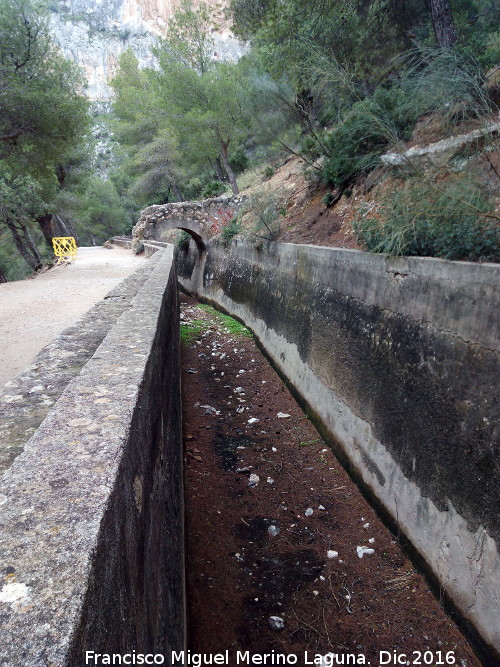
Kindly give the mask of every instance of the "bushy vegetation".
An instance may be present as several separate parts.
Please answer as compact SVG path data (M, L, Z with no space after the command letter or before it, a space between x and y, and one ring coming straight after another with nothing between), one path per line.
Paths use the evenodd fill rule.
M243 228L242 221L240 216L236 216L231 219L227 224L222 227L221 233L221 237L224 244L228 245L233 238L241 232Z
M61 56L51 42L47 25L47 16L43 9L27 0L18 0L14 3L0 0L0 202L0 232L2 240L15 248L26 264L22 269L15 260L6 260L4 252L0 270L6 277L16 277L28 270L35 271L42 266L46 249L43 242L43 221L57 206L57 199L66 186L66 175L80 144L84 141L88 125L87 102L79 92L82 81L78 70Z
M179 250L185 250L189 247L189 243L192 237L186 230L182 230L177 234L176 241L176 248Z
M217 197L223 194L226 190L226 186L220 181L212 181L206 185L203 189L201 194L203 198L212 198Z
M369 99L356 102L341 122L327 137L325 141L329 153L322 169L322 178L325 183L340 188L347 186L358 174L367 172L376 167L379 161L379 157L387 148L389 144L401 140L408 139L418 116L414 106L410 106L404 92L399 88L384 89L380 86Z
M116 92L114 110L117 120L115 126L116 137L127 152L123 168L130 178L129 192L136 197L141 192L152 203L216 196L229 187L235 195L239 192L235 174L248 167L248 157L242 149L242 143L249 135L250 109L246 103L247 83L243 65L215 61L211 56L214 50L208 8L202 3L196 10L186 1L171 19L167 38L160 41L154 52L159 67L140 70L136 57L128 50L120 58L120 69L112 84Z
M319 55L332 66L339 63L354 76L362 88L369 89L386 74L387 63L401 53L417 46L433 46L471 51L485 68L497 64L494 45L497 37L500 11L496 0L453 0L449 2L430 0L387 0L383 2L360 2L352 0L232 0L232 12L236 33L249 40L261 67L276 77L286 74L297 89L305 89L310 78L311 66ZM327 91L329 96L336 96L335 91Z
M447 259L500 260L500 231L497 220L490 214L494 207L488 194L464 176L444 184L434 184L417 178L409 179L402 188L391 193L375 215L368 213L359 216L352 225L359 241L370 251L395 255L413 255L442 257Z
M111 181L105 181L95 178L89 178L80 196L77 200L73 209L75 217L75 226L78 236L81 245L100 245L111 236L126 233L129 216L127 209L119 195L115 186Z
M372 94L356 101L324 139L326 158L321 173L323 182L342 188L346 186L358 175L372 170L379 162L379 156L389 148L409 139L419 117L431 114L440 121L443 128L469 118L482 116L492 111L494 107L485 90L480 66L474 58L451 51L426 48L409 51L397 59L402 68L396 82L377 87Z
M285 197L280 193L274 192L270 190L263 190L253 194L250 198L245 210L243 212L247 211L253 222L251 234L250 235L253 240L258 241L258 240L271 242L276 240L280 233L282 218L286 214Z
M53 258L51 239L56 229L63 235L74 235L80 245L100 244L114 234L129 231L140 207L125 191L122 174L116 171L111 180L95 169L95 147L106 121L101 114L92 119L88 102L82 93L84 80L80 69L62 57L50 34L48 14L41 4L32 0L0 1L0 151L0 279L18 279L38 269ZM92 135L92 124L94 119L99 129ZM115 162L110 159L108 167Z

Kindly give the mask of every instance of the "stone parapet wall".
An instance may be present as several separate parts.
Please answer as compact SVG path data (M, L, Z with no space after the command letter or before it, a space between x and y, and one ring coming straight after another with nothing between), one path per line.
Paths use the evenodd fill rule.
M1 582L0 593L0 663L10 667L42 665L85 665L85 650L100 653L160 653L166 656L164 664L170 665L170 651L185 649L184 533L181 431L179 326L176 277L172 262L173 250L170 246L159 255L154 270L133 300L131 308L123 313L78 377L72 381L1 480L0 503Z
M500 560L498 555L500 490L498 467L498 414L500 266L422 258L392 258L352 250L274 243L267 248L256 248L242 241L234 241L228 249L211 242L200 256L194 244L176 255L180 282L189 291L219 306L251 328L278 370L289 380L329 442L370 496L375 499L420 554L466 622L481 635L484 649L500 653Z
M146 257L151 257L159 250L167 247L168 243L150 240L148 241L141 241L142 248L138 248L132 237L116 236L111 239L112 244L122 248L137 251L137 250Z
M108 293L104 299L99 302L74 324L66 329L39 352L31 364L16 377L0 388L0 474L9 467L46 416L69 383L79 374L82 368L92 356L123 312L129 308L132 300L154 269L157 259L155 258L137 270Z

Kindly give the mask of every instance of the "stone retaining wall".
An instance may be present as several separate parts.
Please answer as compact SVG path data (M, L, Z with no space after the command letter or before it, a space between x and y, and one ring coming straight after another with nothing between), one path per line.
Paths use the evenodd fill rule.
M500 266L419 258L392 259L359 251L277 243L260 249L235 240L228 249L211 242L201 258L194 244L178 254L179 281L188 291L219 306L251 328L279 371L289 380L330 442L368 493L377 500L422 556L466 621L480 633L485 646L500 652L500 562L497 548L499 537L498 415Z
M23 450L1 478L0 507L1 580L0 595L0 663L9 667L41 665L85 665L85 650L100 653L162 653L170 666L170 651L185 649L184 534L181 432L179 327L176 278L172 263L173 248L164 250L149 278L77 378L71 382Z

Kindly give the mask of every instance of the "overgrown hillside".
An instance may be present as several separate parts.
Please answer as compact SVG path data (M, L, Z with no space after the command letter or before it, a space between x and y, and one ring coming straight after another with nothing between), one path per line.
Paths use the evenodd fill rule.
M140 59L127 45L128 35L122 35L121 57L109 65L114 103L87 114L82 73L59 53L51 31L52 24L83 27L93 48L107 36L121 40L115 19L122 11L115 2L112 17L99 24L102 9L88 0L80 17L69 5L41 8L30 0L0 0L1 58L0 141L0 279L14 279L39 268L50 255L50 240L53 235L76 235L80 244L102 243L109 236L130 231L141 209L152 204L207 198L226 192L237 193L253 182L251 209L242 220L233 220L223 232L225 241L246 229L261 240L286 240L357 246L376 252L429 255L482 261L498 259L498 130L494 127L500 100L500 9L496 0L374 0L362 3L352 0L233 0L222 19L224 5L183 0L168 17L156 42L143 41ZM408 150L474 131L478 134L455 150L432 149L424 156ZM225 53L216 34L221 23L241 40L236 51ZM137 28L145 20L160 25L151 5L137 4L140 16L127 18ZM302 165L294 178L274 176L282 165Z
M486 2L473 4L371 2L362 8L356 3L290 1L253 3L237 0L231 5L235 32L250 42L250 52L237 63L216 62L211 57L210 16L206 9L185 6L170 23L168 36L155 51L159 66L156 70L140 69L132 54L124 55L115 81L117 134L127 156L121 166L131 194L143 205L214 196L229 190L234 194L252 182L247 212L223 229L224 242L238 233L252 236L259 242L279 240L346 245L381 252L440 256L452 259L494 260L498 257L497 162L498 63L500 52L496 5ZM436 148L439 159L416 158L406 151L416 144L427 146L447 137L466 135L474 130L478 133L455 150ZM402 167L391 163L392 152L404 162ZM289 166L301 164L300 174L291 175Z
M395 254L414 254L435 255L453 259L497 260L497 217L500 210L500 156L498 136L500 129L500 118L495 115L443 129L433 116L426 116L417 125L409 142L401 144L398 153L389 153L381 159L388 162L357 178L343 191L306 178L305 163L299 158L292 156L245 175L241 181L252 180L252 185L241 192L257 205L242 216L238 234L256 239L362 249ZM280 201L269 230L264 227L259 219L259 201ZM410 150L424 154L413 164L405 164L405 155ZM492 223L476 214L475 204L484 207L484 213L492 215ZM420 248L415 244L420 241L434 242L435 247ZM441 237L432 236L433 227L441 228ZM436 220L435 226L425 224L432 214ZM390 165L395 156L401 156L401 164ZM474 133L486 131L484 138L476 139ZM491 198L480 196L482 188ZM401 246L390 246L396 240ZM473 183L481 184L477 190Z

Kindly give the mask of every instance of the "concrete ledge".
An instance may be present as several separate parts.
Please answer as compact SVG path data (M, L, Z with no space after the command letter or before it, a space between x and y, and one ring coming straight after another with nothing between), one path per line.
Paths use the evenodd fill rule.
M172 264L173 248L164 250L151 276L134 299L132 308L123 314L77 378L68 387L3 478L0 499L1 586L0 591L0 662L11 667L38 665L85 665L84 650L106 653L125 653L131 650L144 653L163 653L169 665L169 651L185 648L184 552L178 309L176 279Z
M496 122L466 134L455 136L432 143L426 146L415 146L403 153L388 152L380 157L382 164L397 168L403 171L410 172L415 169L415 164L421 168L430 166L445 167L453 157L464 153L467 148L477 150L487 142L491 142L500 131L500 123Z
M143 252L146 257L150 257L155 254L158 250L166 248L169 244L161 241L145 240L140 242L143 244L144 248ZM116 236L118 237L113 237L112 242L116 245L123 248L132 250L134 244L134 240L130 237L124 237Z
M120 316L130 305L132 299L150 275L156 263L155 259L141 267L112 290L77 322L65 330L39 352L31 365L15 378L0 388L0 473L7 469L22 450L25 443L34 433L63 391L90 358Z
M500 481L497 467L499 410L497 392L500 363L499 344L500 266L422 258L392 258L352 250L274 243L258 249L242 241L234 241L228 249L211 242L201 257L194 245L177 253L179 280L186 290L214 303L246 324L253 332L273 362L299 394L336 451L368 493L379 502L417 550L468 623L478 631L488 649L500 653L500 572L498 507L500 503Z

